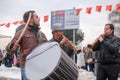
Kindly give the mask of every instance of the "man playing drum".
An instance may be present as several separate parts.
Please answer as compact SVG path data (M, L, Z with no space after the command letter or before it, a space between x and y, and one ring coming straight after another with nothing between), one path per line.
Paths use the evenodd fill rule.
M11 42L7 45L6 50L9 52L14 52L19 45L21 47L20 52L20 66L21 70L22 80L27 80L26 75L25 77L25 73L24 66L25 68L26 57L31 53L34 48L38 46L39 42L39 34L38 34L40 23L39 25L40 19L36 13L35 11L27 11L23 16L24 23L26 23L26 25L24 29L18 31L13 38ZM17 42L19 43L16 43Z

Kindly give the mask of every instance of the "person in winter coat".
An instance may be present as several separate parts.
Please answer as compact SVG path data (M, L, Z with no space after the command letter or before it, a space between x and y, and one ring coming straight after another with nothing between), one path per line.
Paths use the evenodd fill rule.
M118 80L119 64L119 51L118 53L119 49L119 44L116 36L114 36L114 26L115 25L111 24L107 23L109 24L105 24L104 31L104 33L99 36L95 41L93 47L93 51L97 51L97 50L99 51L98 64L97 76L97 80L106 80L108 77L108 80Z
M38 38L39 36L38 43L40 45L48 41L46 36L43 32L39 30L40 28L38 29L39 31L38 32ZM20 45L19 48L16 49L15 53L17 60L16 66L19 67L20 65L20 53L19 55L20 51ZM16 28L16 34L19 30L23 29L24 29L24 28L26 24L24 23L20 25Z
M14 51L16 50L19 45L20 47L20 54L19 52L20 56L20 66L21 70L22 80L27 80L26 76L25 75L25 69L24 69L26 61L26 58L32 51L34 49L39 45L39 39L43 39L41 38L39 38L39 29L40 23L39 24L40 20L39 16L35 13L37 12L30 10L32 11L28 11L24 13L23 17L24 23L27 23L28 21L29 16L31 13L31 16L29 20L29 22L25 31L25 32L22 37L18 44L15 44L18 39L23 31L24 29L19 30L15 35L10 43L6 46L6 50L9 52L10 51Z
M93 57L92 56L93 52L92 49L92 45L88 44L86 49L85 52L85 56L84 54L85 60L85 69L88 71L93 71L94 66L93 61Z
M4 58L5 62L5 66L8 67L12 67L13 63L14 54L10 53L7 53Z
M0 50L0 66L1 66L3 58L3 55L1 49Z
M63 28L58 24L57 24L53 26L52 30L53 38L48 41L51 42L57 42L61 45L60 46L70 58L71 58L73 54L73 49L67 44L67 40L68 41L66 37L63 37Z

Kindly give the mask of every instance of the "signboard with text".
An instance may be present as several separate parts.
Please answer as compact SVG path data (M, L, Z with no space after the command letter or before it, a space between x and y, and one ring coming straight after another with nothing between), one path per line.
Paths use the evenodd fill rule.
M60 26L64 29L78 29L79 27L79 15L76 15L76 10L75 9L72 9L68 10L64 10L52 11L51 14L51 29L52 27L53 26L57 24L62 24Z

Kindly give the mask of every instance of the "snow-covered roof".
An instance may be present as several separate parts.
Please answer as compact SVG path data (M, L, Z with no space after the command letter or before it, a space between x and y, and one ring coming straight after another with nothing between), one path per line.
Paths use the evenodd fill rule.
M9 43L12 37L10 36L5 35L1 34L0 35L0 49L5 49L6 45Z
M11 38L11 36L7 36L7 35L0 34L0 38Z

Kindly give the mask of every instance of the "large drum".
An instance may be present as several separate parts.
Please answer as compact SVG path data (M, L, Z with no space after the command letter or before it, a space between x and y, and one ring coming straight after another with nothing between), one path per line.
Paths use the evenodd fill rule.
M31 80L77 80L78 78L78 70L77 66L72 59L68 57L64 51L60 48L58 43L54 42L50 43L44 43L43 45L39 46L33 50L30 54L30 55L27 56L26 60L25 69L26 77Z

